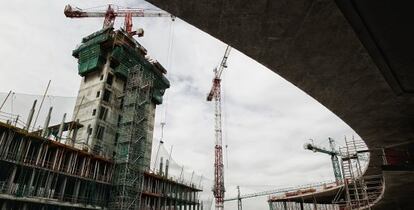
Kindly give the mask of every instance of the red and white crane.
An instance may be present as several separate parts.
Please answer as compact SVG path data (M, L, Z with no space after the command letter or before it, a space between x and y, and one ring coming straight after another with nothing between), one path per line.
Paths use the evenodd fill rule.
M221 107L221 76L224 69L227 68L227 59L231 50L231 46L227 46L224 56L219 67L214 69L215 75L213 79L213 84L211 89L207 97L207 101L212 101L214 98L215 106L215 152L214 175L214 182L213 192L215 199L215 210L223 210L224 206L224 192L225 194L224 179L223 154L222 147L222 130Z
M104 18L103 28L105 28L113 26L116 17L125 17L124 28L128 34L133 35L143 36L143 32L142 29L137 31L132 31L132 17L171 17L174 21L175 17L168 13L162 11L139 8L121 7L115 5L109 4L107 8L82 9L70 5L66 5L64 11L65 16L71 18L101 17L105 17Z

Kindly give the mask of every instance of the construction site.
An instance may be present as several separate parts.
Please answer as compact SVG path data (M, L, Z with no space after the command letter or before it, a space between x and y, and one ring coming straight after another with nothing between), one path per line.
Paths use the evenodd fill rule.
M132 31L132 16L153 15L157 14L132 13L135 11L115 11L110 6L99 16L106 17L103 29L83 38L81 43L71 54L78 60L78 73L82 78L72 120L67 122L66 115L62 113L61 124L49 125L53 108L51 106L43 126L35 127L44 100L39 104L35 99L25 122L17 115L1 112L4 121L0 122L1 168L0 189L0 209L167 209L203 209L203 204L199 199L198 193L203 190L200 185L173 179L169 176L169 160L159 160L157 170L150 170L155 111L157 105L162 104L165 90L169 88L170 83L164 75L167 71L161 64L146 57L146 49L131 36L137 35L142 36L142 32ZM125 27L116 31L113 27L115 16L125 16ZM67 5L64 13L69 17L78 17L82 14Z
M209 3L153 0L147 1L160 9L121 6L110 4L88 8L66 5L62 15L74 25L81 25L83 19L96 19L103 22L102 27L81 37L69 56L76 60L77 70L72 72L81 80L72 104L58 99L72 110L68 114L52 100L50 79L42 95L27 99L11 90L0 99L0 210L72 210L76 209L117 210L200 210L249 209L247 202L258 200L270 210L393 210L409 210L414 208L410 201L414 192L413 171L414 167L413 90L412 58L402 43L414 44L403 35L400 40L386 31L391 28L396 34L414 35L413 29L407 29L406 20L413 16L401 5L369 1L351 2L323 0L310 3L295 1L258 2L256 6L246 10L239 1L224 2L213 0ZM241 68L229 59L240 54L249 57L275 72L293 87L310 96L321 110L328 110L330 114L313 120L314 113L302 111L293 103L272 113L268 109L254 106L254 98L232 91L237 97L227 97L222 90L227 89L225 75L231 65ZM191 24L223 42L225 48L210 75L207 92L204 85L194 87L195 78L168 74L174 41L173 24L178 18ZM186 142L176 155L188 154L184 163L194 162L195 169L177 163L172 157L173 145L168 152L164 147L168 98L167 93L173 86L182 81L184 89L185 97L202 101L202 108L184 110L186 115L200 115L202 120L194 122L177 113L171 127L177 129L177 122L187 123L185 135L175 134ZM141 43L145 28L133 28L137 18L163 19L171 24L167 50L166 68L150 54ZM300 149L301 156L289 151L299 140L286 140L311 134L323 139L319 142L310 138ZM263 129L286 134L278 136L275 144L263 146L256 142L265 142ZM284 183L280 176L290 180L285 183L294 183L297 177L307 180L299 184L274 187L268 180ZM245 136L244 142L230 143L227 136L236 133L226 131L238 127L236 137ZM241 109L235 121L227 122L228 109ZM280 112L290 113L299 112L300 117L289 122ZM205 166L200 154L207 156L212 162L208 170L197 172ZM252 182L265 183L266 191L247 187ZM209 61L209 49L198 49L202 58ZM248 75L247 91L256 86L252 75ZM250 113L254 113L266 119L256 125ZM194 145L204 145L204 130L209 133L209 148ZM287 128L292 121L302 127L306 131ZM247 167L249 171L234 175L237 168ZM206 116L211 117L212 129L204 128L208 123ZM207 97L198 99L198 90L203 90ZM199 121L203 121L202 131L194 129ZM244 108L227 107L226 103L237 104ZM303 118L315 127L296 121ZM246 152L239 148L251 148L260 151ZM328 167L331 174L317 174ZM314 163L323 159L330 166ZM338 132L353 131L351 137ZM335 119L347 127L338 128ZM320 180L321 177L333 177L333 180ZM278 118L286 120L277 127ZM183 64L186 59L198 59L194 58L178 58ZM164 116L158 116L162 105ZM189 44L192 37L183 37ZM272 95L273 91L267 91L265 97ZM382 12L373 12L371 6ZM280 157L293 160L284 162ZM327 136L331 131L336 137ZM25 98L17 102L16 97Z

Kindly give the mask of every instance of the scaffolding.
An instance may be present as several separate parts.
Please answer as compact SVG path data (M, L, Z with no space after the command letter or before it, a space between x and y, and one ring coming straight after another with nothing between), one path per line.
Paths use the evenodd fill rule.
M345 138L345 147L340 147L340 152L342 157L341 162L343 174L344 185L334 198L333 203L338 204L342 207L348 210L359 209L371 209L372 204L381 196L383 185L382 175L367 176L363 176L364 172L361 165L361 160L364 154L368 154L369 159L369 151L365 143L361 140L357 140L353 138L349 140ZM342 194L344 194L344 199L342 195Z
M124 114L120 126L120 134L117 148L115 173L113 199L110 205L111 209L118 210L132 210L139 209L141 200L142 189L145 166L146 146L148 135L148 122L147 120L148 110L151 106L150 93L152 89L154 77L151 73L145 72L141 64L130 69L125 92L123 110Z

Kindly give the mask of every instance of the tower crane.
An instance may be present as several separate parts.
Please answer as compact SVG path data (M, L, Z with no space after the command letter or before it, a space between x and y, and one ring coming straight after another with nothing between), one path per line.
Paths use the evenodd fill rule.
M215 210L224 210L224 192L225 194L224 180L222 142L222 133L221 110L221 76L225 68L227 68L227 60L232 47L227 46L226 50L219 67L214 69L214 73L213 84L211 89L207 97L207 101L212 101L214 98L215 106L215 152L214 175L214 182L213 192L215 199Z
M310 150L314 152L318 152L330 155L331 157L332 164L335 178L337 185L341 183L342 183L342 177L341 168L338 157L342 155L335 149L335 140L329 137L328 140L329 140L330 150L318 146L313 143L308 143L304 145L304 148L308 150Z
M175 17L168 13L160 11L156 11L147 9L139 8L120 7L115 5L109 4L106 9L98 9L100 8L92 9L82 9L74 6L68 5L65 6L64 13L66 17L73 18L99 17L104 17L103 28L107 28L113 26L116 17L125 17L124 24L124 28L127 33L132 36L134 35L143 36L144 33L142 29L138 29L137 31L132 31L132 27L133 25L132 21L132 17L171 17L174 22Z

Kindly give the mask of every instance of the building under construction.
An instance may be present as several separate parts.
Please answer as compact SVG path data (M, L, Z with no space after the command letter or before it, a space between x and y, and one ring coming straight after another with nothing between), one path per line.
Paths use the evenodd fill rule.
M14 209L118 209L122 210L151 209L204 209L199 199L200 186L192 184L184 184L168 177L168 160L160 162L160 168L157 173L150 172L150 163L156 106L162 103L164 92L170 85L165 76L166 70L157 62L146 58L146 49L122 29L114 30L112 26L105 28L83 38L81 43L73 52L73 56L78 59L78 72L82 79L73 114L73 119L67 123L63 114L62 124L49 125L52 108L49 113L42 129L36 129L31 125L36 106L36 100L25 123L21 119L12 117L0 124L0 205L2 210Z
M341 176L332 183L324 183L317 186L300 187L295 189L290 190L281 194L270 196L268 201L270 210L282 210L295 209L299 210L310 209L350 210L355 209L370 209L382 198L384 190L384 182L382 174L366 174L366 169L361 163L363 159L369 159L370 153L367 147L363 141L353 139L349 140L345 139L346 146L339 148L337 154L341 156L340 161L340 170L334 174L341 174ZM333 163L334 172L337 166ZM320 150L317 147L313 150Z

